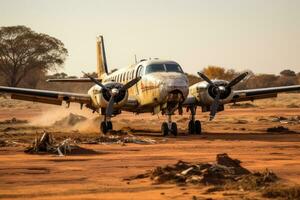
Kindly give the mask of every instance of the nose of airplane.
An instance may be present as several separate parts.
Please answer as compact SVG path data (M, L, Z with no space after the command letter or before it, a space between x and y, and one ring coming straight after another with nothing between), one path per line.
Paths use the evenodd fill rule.
M187 97L188 93L188 82L186 78L181 76L179 77L166 77L162 80L161 89L161 95L167 98L167 101L178 101L182 102Z

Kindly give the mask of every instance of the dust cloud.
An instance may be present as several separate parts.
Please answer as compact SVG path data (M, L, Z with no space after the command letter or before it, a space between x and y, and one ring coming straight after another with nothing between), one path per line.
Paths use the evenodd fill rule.
M56 107L52 107L46 110L43 110L41 114L31 119L29 123L32 126L41 126L48 127L52 126L55 128L64 128L64 131L71 131L90 132L94 132L99 131L99 117L98 113L92 113L92 111L86 108L81 109L76 105L70 105L70 107L68 108ZM57 122L59 122L63 120L68 120L68 118L73 115L84 116L86 120L78 122L79 123L71 124L57 125Z

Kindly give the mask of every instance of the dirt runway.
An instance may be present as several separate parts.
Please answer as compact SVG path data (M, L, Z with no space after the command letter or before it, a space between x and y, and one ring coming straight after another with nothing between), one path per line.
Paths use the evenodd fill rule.
M23 153L24 145L0 147L0 199L119 199L205 199L209 198L216 199L239 199L243 198L254 199L263 199L259 193L253 192L229 191L206 193L207 187L191 186L178 186L170 184L155 185L148 179L129 181L123 181L127 177L139 174L158 166L176 163L179 160L194 162L214 162L217 153L227 153L231 156L242 161L243 166L253 171L260 171L267 168L272 170L288 184L300 184L300 124L294 123L285 123L269 120L275 116L287 117L300 115L300 108L248 108L246 109L230 109L220 114L214 122L207 122L207 115L200 115L196 116L204 121L203 126L204 133L200 135L187 135L186 127L188 115L179 116L174 118L179 125L180 135L176 138L172 136L165 138L161 137L158 132L160 124L165 118L148 115L140 115L136 116L128 114L115 118L114 122L118 128L124 128L130 124L135 131L136 135L154 139L159 143L146 145L134 144L111 144L107 145L99 144L81 144L80 146L90 150L89 153L62 157L47 154L39 155L31 155ZM0 130L0 139L10 139L20 142L28 140L27 135L33 136L39 129L30 130L23 127L4 132L7 125L1 125ZM35 109L36 113L26 115L23 110L11 112L10 108L0 114L1 120L13 117L24 119L30 119L44 109ZM280 125L287 127L294 132L270 133L266 132L267 128ZM68 132L70 137L74 136L79 137L81 132ZM93 132L84 137L93 137L98 134Z

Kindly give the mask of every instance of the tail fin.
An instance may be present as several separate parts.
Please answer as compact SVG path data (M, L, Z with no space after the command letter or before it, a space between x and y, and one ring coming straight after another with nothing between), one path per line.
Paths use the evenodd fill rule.
M97 37L96 47L97 59L97 70L98 78L101 78L103 75L108 73L106 57L103 36L98 36L100 37Z

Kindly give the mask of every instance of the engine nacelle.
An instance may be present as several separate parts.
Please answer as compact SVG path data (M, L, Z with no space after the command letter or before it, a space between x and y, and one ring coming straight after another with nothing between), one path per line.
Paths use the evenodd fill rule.
M113 104L113 108L117 109L120 108L127 102L128 98L128 91L126 90L120 90L123 86L123 84L115 82L107 82L109 83L104 83L104 86L110 90L105 90L100 87L101 86L96 85L91 88L88 93L89 94L91 95L94 106L100 108L104 108L108 107L109 100L111 97L111 91L115 90L119 90L117 95L114 96L114 99L115 103Z
M216 98L217 93L216 88L208 83L204 81L195 84L190 87L190 94L197 98L198 103L199 101L199 106L207 106L211 105L214 101L215 96ZM232 92L231 88L226 88L226 87L228 84L228 82L224 80L213 80L212 82L217 86L223 88L224 86L224 92L221 93L219 101L220 101L220 105L230 102L233 96L233 92Z

